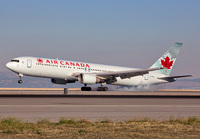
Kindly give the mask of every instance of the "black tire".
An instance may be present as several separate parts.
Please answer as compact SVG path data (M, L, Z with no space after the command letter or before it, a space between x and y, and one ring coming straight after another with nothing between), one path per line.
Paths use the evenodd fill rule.
M106 87L99 87L98 86L97 91L107 91L109 89Z
M108 88L106 87L104 87L104 91L108 91Z
M103 91L101 89L103 88L99 87L98 86L97 91Z
M21 84L24 82L22 80L18 80L18 83Z
M87 87L87 91L91 91L91 87Z
M91 91L91 87L81 87L81 91Z
M81 91L85 91L85 87L81 87Z

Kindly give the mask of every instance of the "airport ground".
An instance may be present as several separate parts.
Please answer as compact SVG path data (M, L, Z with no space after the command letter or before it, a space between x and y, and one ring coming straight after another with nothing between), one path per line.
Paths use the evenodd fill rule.
M116 91L99 92L99 91L84 92L77 90L69 89L68 95L63 95L63 89L43 89L39 88L37 89L27 88L23 89L13 88L0 88L0 117L8 117L10 116L18 118L24 121L33 122L39 121L43 119L47 119L51 121L58 121L62 117L77 119L87 119L91 121L99 121L107 119L114 121L124 121L132 119L137 119L148 118L156 120L168 120L171 118L177 118L200 117L200 91L196 90L161 90L148 92Z

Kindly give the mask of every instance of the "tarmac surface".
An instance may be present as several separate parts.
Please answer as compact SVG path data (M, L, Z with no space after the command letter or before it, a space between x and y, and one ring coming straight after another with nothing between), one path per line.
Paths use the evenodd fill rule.
M63 117L77 119L87 119L93 121L107 120L118 121L123 121L133 119L137 119L148 118L158 120L167 120L171 118L182 118L195 116L196 117L200 117L200 91L186 90L164 90L148 92L116 91L99 92L99 91L84 92L78 91L69 91L67 95L63 95L63 90L61 89L47 90L21 89L0 89L0 118L12 116L20 119L24 121L33 122L39 121L43 119L47 119L51 121L57 121Z

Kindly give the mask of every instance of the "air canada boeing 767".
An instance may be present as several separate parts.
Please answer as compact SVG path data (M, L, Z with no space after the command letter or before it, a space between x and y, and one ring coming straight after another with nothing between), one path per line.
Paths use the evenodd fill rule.
M182 45L182 43L175 43L172 47L161 56L150 68L144 69L140 69L124 67L88 63L84 62L80 62L65 60L51 59L47 58L33 57L18 57L13 59L5 65L6 67L17 74L19 78L18 83L21 84L23 75L30 76L46 78L51 78L52 83L59 84L75 83L77 81L85 85L80 89L83 91L91 91L91 87L86 86L88 85L97 84L101 84L101 86L96 89L99 91L106 91L109 89L102 85L107 84L126 86L140 86L153 85L171 82L175 81L177 78L188 77L192 75L173 76L169 76L172 69L175 63L177 56Z

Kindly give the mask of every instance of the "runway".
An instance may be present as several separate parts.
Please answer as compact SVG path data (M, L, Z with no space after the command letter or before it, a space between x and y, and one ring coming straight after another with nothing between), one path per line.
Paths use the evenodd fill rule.
M144 118L148 118L158 120L166 120L172 118L180 118L189 117L193 116L200 117L200 91L185 91L177 92L173 91L143 92L131 92L117 91L99 92L95 91L89 92L73 91L69 91L68 95L64 96L62 90L44 91L25 91L12 91L0 90L0 116L3 117L13 116L18 118L24 121L35 122L44 119L48 119L52 121L58 121L60 117L65 117L79 119L88 119L92 121L108 120L117 121L123 121L128 120L134 118L139 119Z

